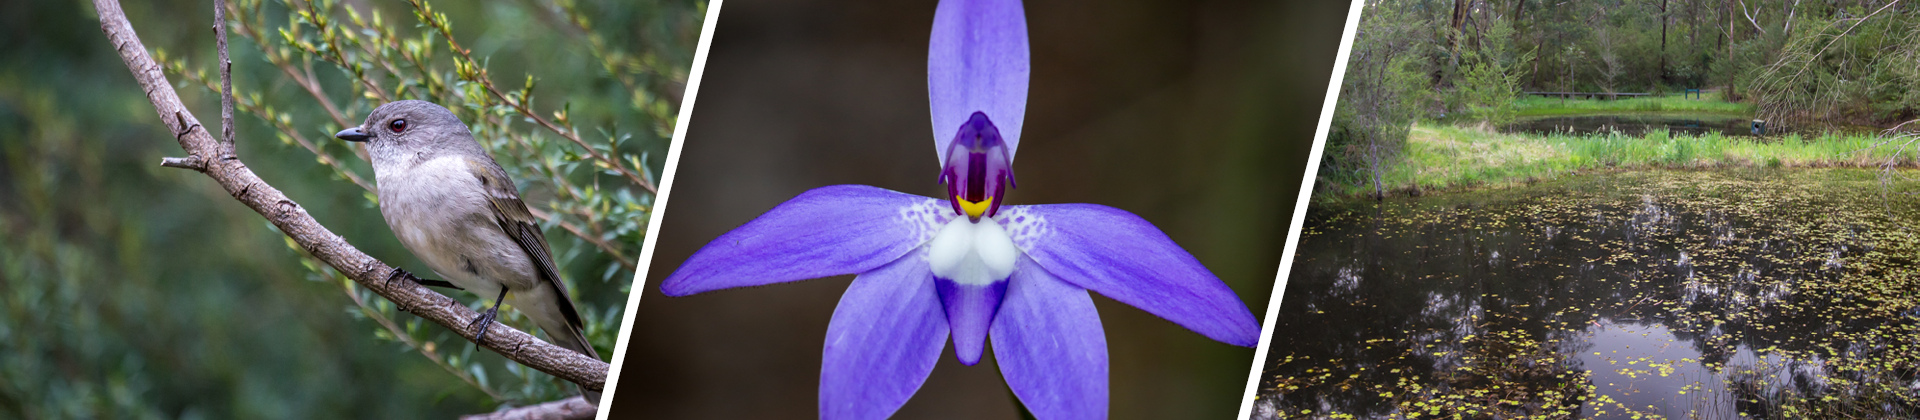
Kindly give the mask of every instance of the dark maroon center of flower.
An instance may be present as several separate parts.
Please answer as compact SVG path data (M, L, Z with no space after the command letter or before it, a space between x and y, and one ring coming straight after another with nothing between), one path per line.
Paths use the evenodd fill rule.
M946 185L949 200L957 214L967 215L972 222L978 222L981 217L994 217L1008 187L1016 187L1010 165L1011 156L997 129L983 112L975 112L959 129L946 154L946 161L941 173L940 182Z

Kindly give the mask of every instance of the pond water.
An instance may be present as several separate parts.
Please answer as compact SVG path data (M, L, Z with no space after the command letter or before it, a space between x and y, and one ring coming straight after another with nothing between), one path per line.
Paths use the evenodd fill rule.
M1312 205L1286 289L1255 410L1255 418L1794 418L1799 417L1920 418L1920 255L1920 186L1897 173L1885 189L1874 170L1741 170L1717 171L1642 171L1580 175L1521 188L1406 199L1344 201Z
M1550 117L1524 120L1501 127L1503 133L1526 133L1538 135L1561 134L1581 135L1585 134L1615 132L1625 135L1638 137L1650 130L1665 129L1674 134L1702 135L1715 132L1728 136L1752 136L1750 125L1752 119L1734 116L1694 115L1677 116L1673 115L1586 115L1582 116Z

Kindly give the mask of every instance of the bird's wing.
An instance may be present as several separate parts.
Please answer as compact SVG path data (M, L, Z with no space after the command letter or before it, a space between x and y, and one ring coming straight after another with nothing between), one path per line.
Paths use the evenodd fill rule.
M470 171L481 183L494 212L494 219L502 230L517 243L535 261L540 277L555 289L560 299L559 306L568 323L577 328L584 329L584 324L572 302L566 286L559 276L550 249L537 220L520 198L511 180L497 164L489 160L466 158Z

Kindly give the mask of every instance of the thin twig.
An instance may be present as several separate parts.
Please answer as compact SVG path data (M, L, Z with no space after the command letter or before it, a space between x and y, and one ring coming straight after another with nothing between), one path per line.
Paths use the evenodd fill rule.
M673 74L655 64L614 51L607 45L605 38L594 32L588 20L577 11L578 5L570 0L550 1L545 4L530 2L534 9L545 12L541 16L546 19L560 22L569 29L565 33L573 37L587 42L593 56L600 61L603 69L633 92L646 92L623 68L637 68L637 72L659 76L683 89L685 75ZM673 98L672 102L679 103L679 98ZM643 107L641 103L635 107Z
M626 257L621 251L597 235L586 232L579 227L562 219L555 223L564 230L594 245L607 253L610 258L619 263L628 270L638 270L634 259ZM545 220L551 220L558 217L538 210L531 210L535 217Z
M240 101L238 105L238 109L258 117L299 145L313 153L321 163L328 165L344 178L370 192L376 192L375 186L347 167L345 163L325 152L318 144L311 141L289 122L271 114L259 104L248 101ZM210 90L216 89L210 80L206 80L188 71L182 66L167 64L168 70L181 75L189 81L205 85Z
M173 157L162 157L161 166L168 167L186 169L190 169L198 171L205 171L206 167L205 162L197 156L190 156L185 158Z
M353 283L336 281L350 298L360 309L362 314L372 319L384 328L403 344L417 351L434 363L463 381L487 394L496 401L507 401L506 397L497 391L478 382L472 374L458 368L445 360L436 350L413 339L412 335L399 326L382 312L376 309L352 288Z
M216 37L219 70L221 82L222 120L222 140L228 148L234 148L234 99L231 78L231 68L232 64L228 54L226 11L224 0L214 0L215 25L214 30Z
M304 3L308 12L302 15L309 24L314 26L317 30L322 31L322 41L326 43L333 56L333 61L355 75L368 91L372 92L383 102L390 102L394 100L393 96L381 89L378 84L366 76L363 68L349 64L347 59L335 36L331 26L327 25L329 17L324 11L319 10L311 0ZM320 55L317 51L313 51L313 55Z
M250 24L243 20L240 26L242 36L249 38L257 46L261 49L264 56L303 89L316 98L334 122L344 128L353 126L341 110L327 97L316 79L312 77L310 70L303 75L301 71L268 48L268 42L264 35L258 31L265 23L256 21Z
M268 60L315 98L339 127L343 128L354 126L326 94L311 70L311 60L304 60L307 65L303 71L297 68L284 57L269 47L264 34L260 33L258 28L265 26L258 9L249 14L242 6L235 6L243 17L239 22L242 35L252 40ZM371 160L363 144L355 144L349 148L362 160ZM371 188L369 184L360 179L358 175L342 169L340 173L365 188ZM269 121L274 121L275 117L256 111L255 114ZM256 18L250 24L244 17L250 15ZM183 70L176 72L183 75L191 75ZM323 156L324 161L332 158ZM339 164L334 167L342 168Z
M590 226L594 232L589 233L559 217L535 210L533 215L544 220L558 220L557 225L572 234L594 245L604 251L629 270L637 270L637 265L616 246L598 236L600 229ZM541 169L547 173L549 178L555 185L556 192L566 197L578 197L582 194L568 181L552 163L545 160L539 160L542 164ZM538 155L538 150L526 138L512 131L505 131L505 135L514 143L531 155ZM485 121L502 126L506 125L499 116L487 113Z
M624 176L650 193L658 193L654 185L619 161L603 155L579 136L577 130L559 126L526 106L523 100L516 100L499 90L492 81L489 74L471 57L471 50L461 47L451 33L451 28L438 16L434 15L422 0L408 0L416 9L416 14L422 22L442 34L449 46L449 50L461 56L470 70L465 74L470 74L472 79L480 83L489 94L520 113L525 117L580 146L590 157Z
M1834 36L1829 42L1811 56L1808 60L1816 59L1821 56L1833 45L1860 25L1888 8L1899 3L1899 0L1895 0L1863 17L1854 20L1855 22L1839 34ZM1791 77L1787 79L1790 82L1798 79L1799 76L1805 72L1808 66L1804 66Z

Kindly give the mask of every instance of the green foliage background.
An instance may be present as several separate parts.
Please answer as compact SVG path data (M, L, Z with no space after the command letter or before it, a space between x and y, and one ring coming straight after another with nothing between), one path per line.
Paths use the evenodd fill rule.
M197 172L158 167L159 157L183 155L104 36L90 4L82 2L10 2L0 7L0 418L437 418L553 399L572 393L571 388L472 346L440 327L400 312L303 255L267 223ZM518 93L530 75L531 111L551 119L564 110L581 138L651 179L657 178L706 5L697 1L529 1L492 3L448 2L432 5L500 89ZM476 87L459 81L445 41L414 19L414 6L402 1L367 0L317 4L347 30L345 7L367 15L377 9L395 32L440 49L428 67L446 78L447 95L434 96L425 81L378 75L372 78L399 98L433 98L461 113L516 177L530 205L578 226L603 223L586 236L549 226L548 234L603 355L610 355L633 272L607 250L635 257L652 195L581 156L583 150L485 101L459 99ZM347 172L371 180L368 164L329 135L341 128L313 98L267 58L290 39L271 40L266 50L237 31L230 39L236 89L255 110L236 115L239 155L261 176L307 208L323 224L373 256L416 272L430 272L394 240L366 190L343 179ZM166 52L170 75L189 107L211 127L220 119L217 95L184 76L213 70L212 2L164 1L123 3L146 46ZM293 56L354 125L381 102L356 89L354 73L295 51ZM269 35L286 28L313 38L326 31L295 16L303 2L255 1L239 7L256 7ZM517 150L503 140L517 134L534 146ZM290 134L312 140L322 155L293 143ZM456 300L478 302L472 293L447 290ZM323 154L338 161L337 167L318 162ZM476 122L493 114L498 123Z

